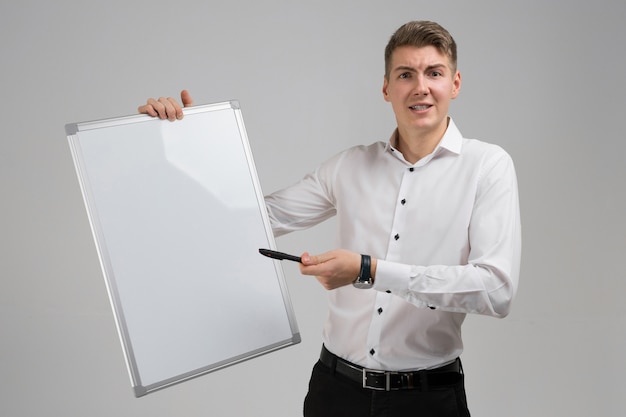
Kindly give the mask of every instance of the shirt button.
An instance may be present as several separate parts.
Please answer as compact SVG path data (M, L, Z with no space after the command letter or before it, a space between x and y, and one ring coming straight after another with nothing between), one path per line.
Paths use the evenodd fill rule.
M383 310L382 308L378 308L377 312L378 312L379 315L382 314Z
M401 202L402 205L405 205L406 203L406 199L402 199Z
M391 290L386 290L386 293L391 294Z
M399 234L396 234L394 237L394 238L396 241L399 240L400 237Z
M410 167L409 170L410 172L414 172L414 167Z
M373 349L372 348L369 352L371 356L372 354L372 357L375 353L375 350Z

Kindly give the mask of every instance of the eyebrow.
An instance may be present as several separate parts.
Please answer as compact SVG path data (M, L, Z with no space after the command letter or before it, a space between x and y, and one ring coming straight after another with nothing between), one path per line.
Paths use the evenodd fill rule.
M401 71L405 71L418 72L417 69L411 66L406 66L403 65L393 68L393 72ZM441 63L437 63L439 64L433 64L426 67L426 71L442 68L448 68L445 64Z

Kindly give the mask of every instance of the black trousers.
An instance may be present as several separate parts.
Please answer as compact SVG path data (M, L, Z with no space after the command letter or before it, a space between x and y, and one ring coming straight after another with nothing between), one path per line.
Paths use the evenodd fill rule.
M364 388L357 383L339 374L335 373L321 362L317 362L313 369L309 385L309 390L304 403L304 417L388 417L405 416L428 417L470 417L467 406L463 374L459 374L459 381L447 386L430 387L426 392L419 389L388 391L380 391Z

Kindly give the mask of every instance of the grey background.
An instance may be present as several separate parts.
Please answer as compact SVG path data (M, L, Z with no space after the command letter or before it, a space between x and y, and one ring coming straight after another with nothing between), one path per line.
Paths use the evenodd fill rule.
M299 416L310 371L318 353L326 307L325 292L311 277L301 277L293 263L284 268L303 340L302 344L137 399L133 397L64 131L65 123L129 115L150 95L175 95L187 87L199 104L239 98L264 192L290 184L328 157L347 146L387 139L395 124L390 106L382 100L383 49L391 33L403 22L415 19L439 20L458 41L463 87L450 112L464 134L502 145L515 159L519 177L524 240L521 286L512 314L504 320L469 316L465 328L465 363L470 408L476 416L625 416L622 375L626 372L626 314L623 307L626 210L623 119L626 63L624 52L626 3L622 1L566 2L338 1L159 1L2 1L0 8L2 79L0 175L0 416L71 416ZM287 252L324 251L333 248L333 220L308 231L279 238L277 247Z

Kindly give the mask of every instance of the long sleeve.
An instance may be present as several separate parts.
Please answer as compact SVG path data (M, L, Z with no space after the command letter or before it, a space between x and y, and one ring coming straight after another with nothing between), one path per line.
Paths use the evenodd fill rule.
M509 313L510 305L518 286L521 250L521 231L517 181L513 163L508 154L500 153L493 161L488 161L477 179L476 197L471 212L468 231L469 251L466 263L459 265L413 265L379 260L375 285L375 289L391 292L417 306L454 312L475 313L503 317Z
M320 223L336 214L335 202L332 193L333 183L336 173L338 162L343 159L344 153L335 156L322 164L312 172L308 174L295 184L277 191L265 197L265 201L271 225L275 236L280 236L295 231L306 229Z

